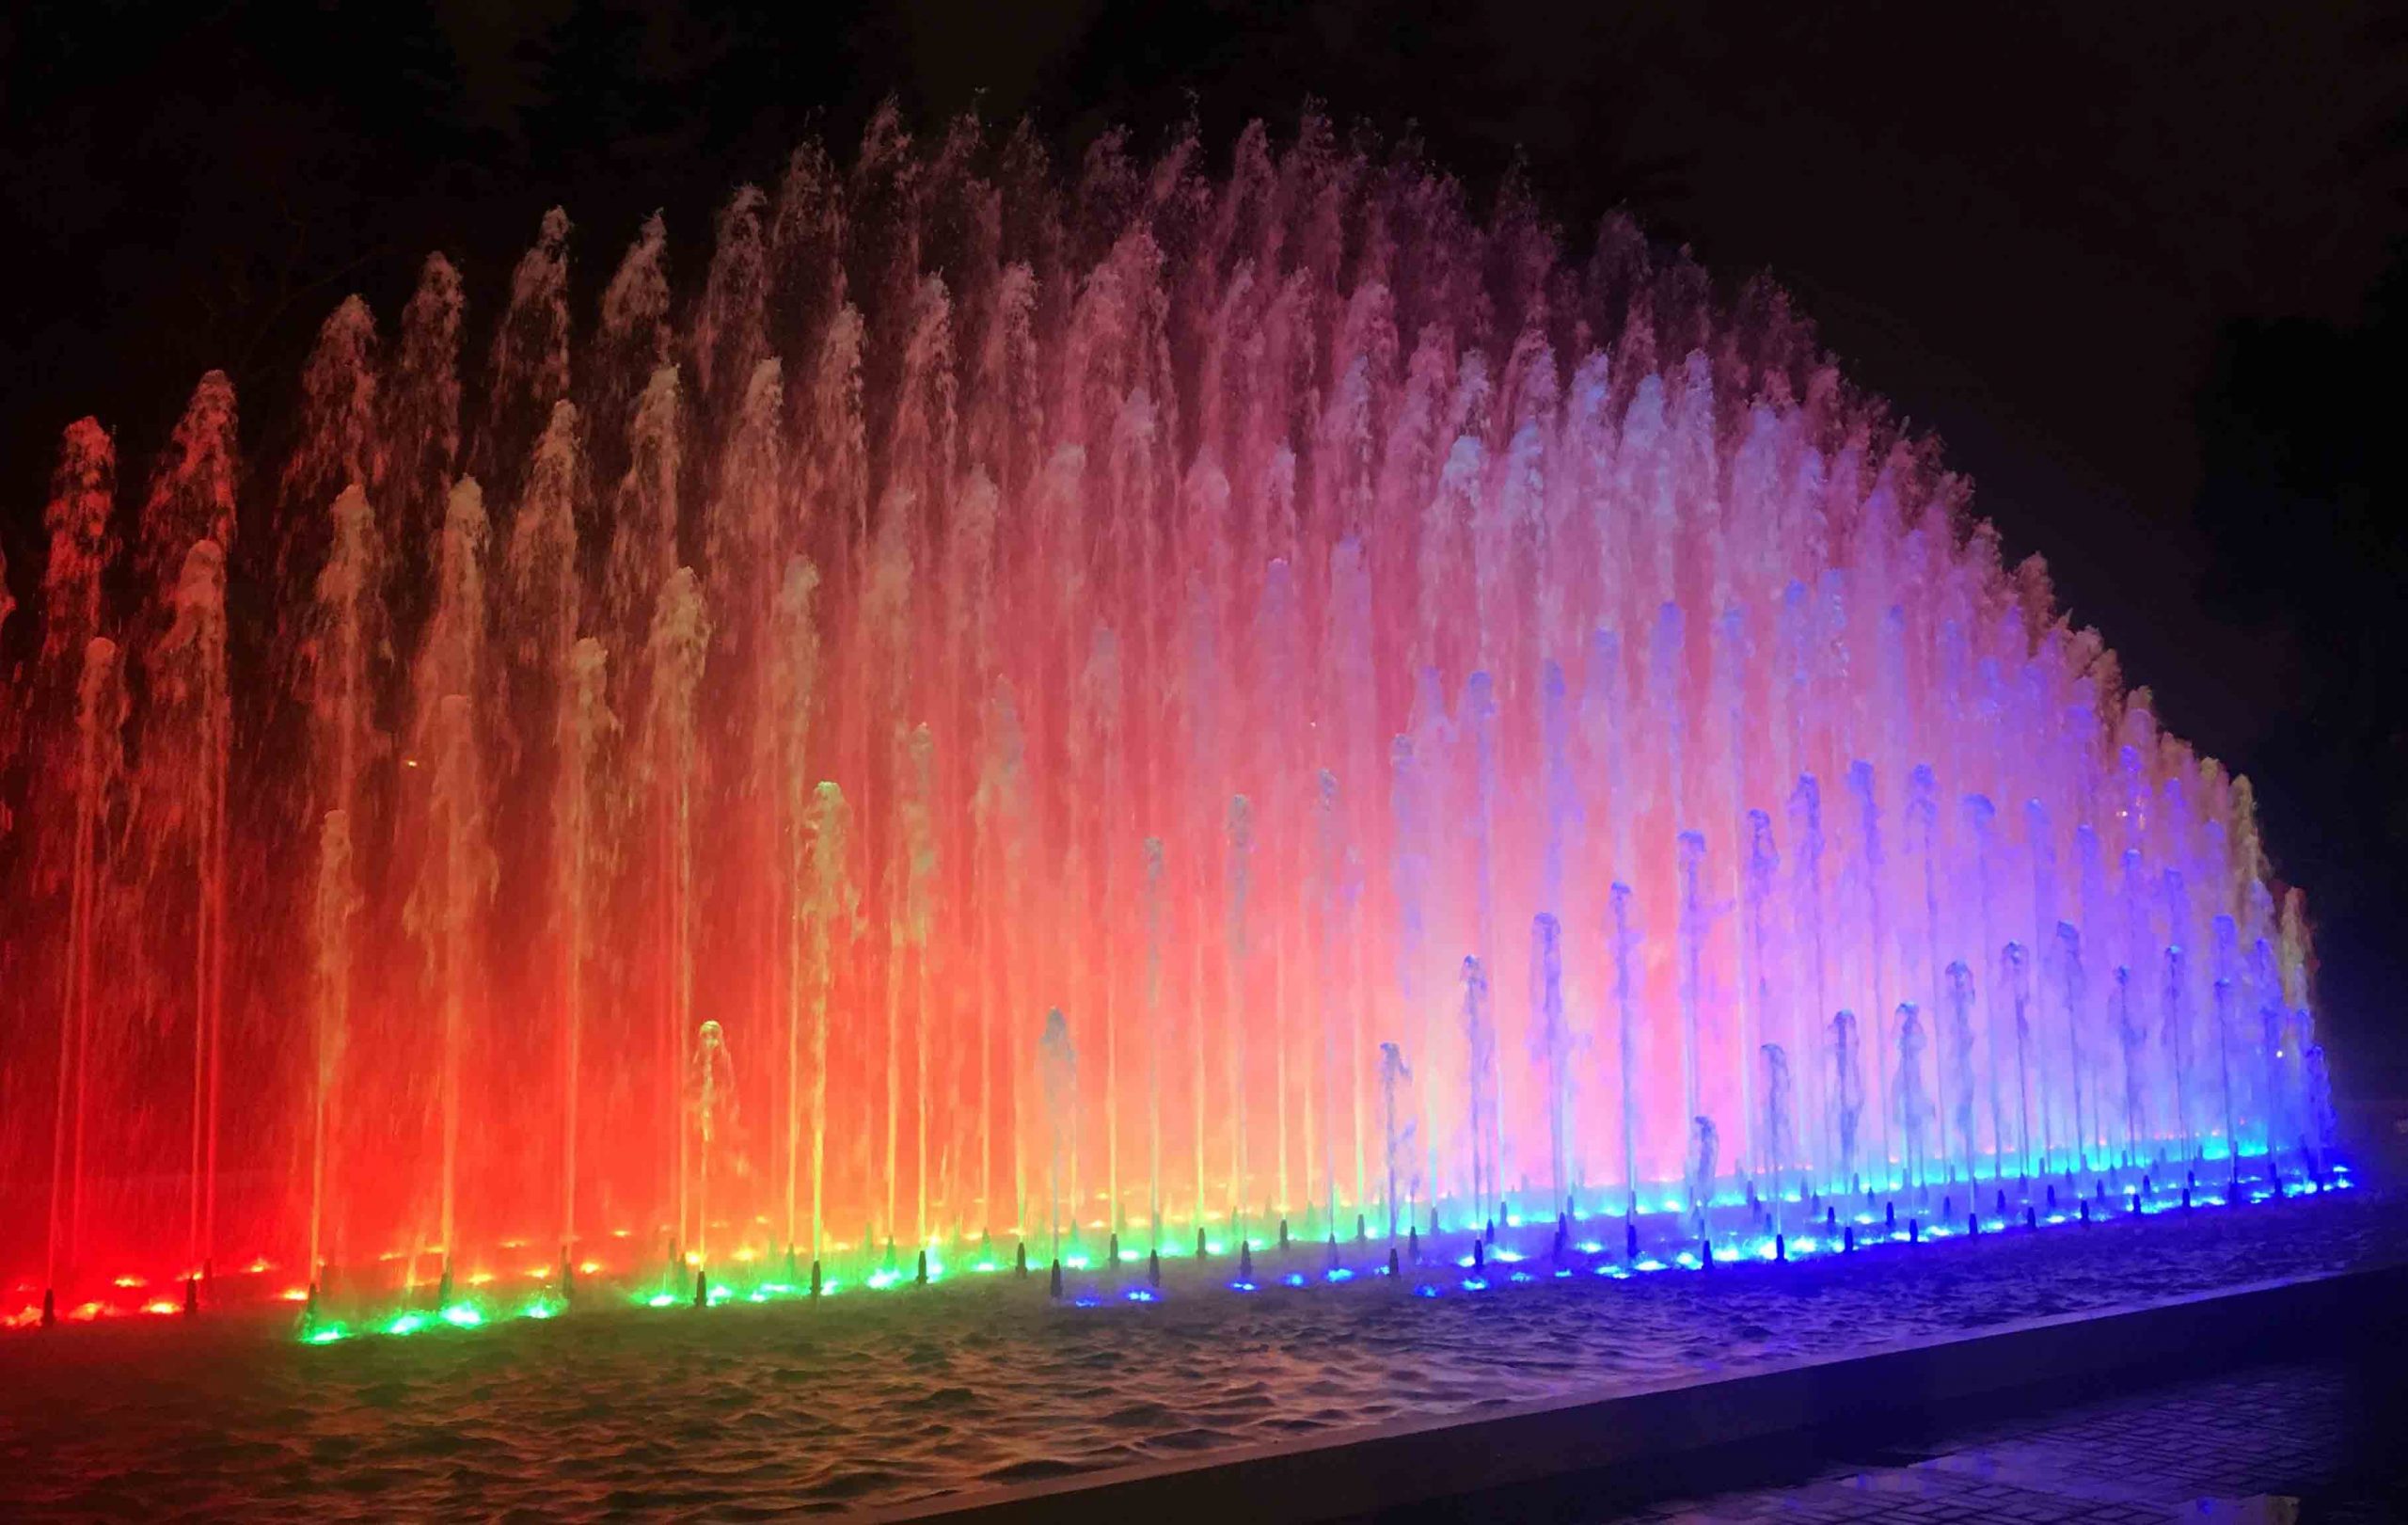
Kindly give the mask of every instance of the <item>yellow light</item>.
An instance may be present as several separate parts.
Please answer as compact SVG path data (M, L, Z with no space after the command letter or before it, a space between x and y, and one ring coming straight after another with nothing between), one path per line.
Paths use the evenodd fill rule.
M122 1289L135 1289L147 1285L146 1279L140 1276L131 1275L123 1275L115 1279L114 1285Z
M290 1302L307 1302L309 1295L308 1290L304 1288L288 1288L279 1295L282 1300Z
M471 1274L467 1279L467 1283L472 1286L482 1286L489 1284L496 1279L491 1271L479 1271Z
M590 1276L599 1274L603 1268L601 1263L591 1260L580 1263L578 1268L579 1274Z
M170 1300L161 1299L145 1304L143 1310L147 1313L157 1315L172 1315L181 1311L180 1305Z

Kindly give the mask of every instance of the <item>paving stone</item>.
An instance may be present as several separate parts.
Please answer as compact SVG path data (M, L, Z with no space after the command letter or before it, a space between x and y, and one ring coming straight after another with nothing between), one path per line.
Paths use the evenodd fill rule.
M1661 1502L1644 1510L1605 1517L1596 1525L2167 1525L2176 1520L2257 1525L2290 1518L2397 1523L2408 1517L2408 1437L2399 1456L2357 1454L2369 1441L2352 1372L2339 1362L2282 1365L2086 1403L2039 1416L1972 1427L1932 1446L1930 1458L1834 1472L1791 1485Z

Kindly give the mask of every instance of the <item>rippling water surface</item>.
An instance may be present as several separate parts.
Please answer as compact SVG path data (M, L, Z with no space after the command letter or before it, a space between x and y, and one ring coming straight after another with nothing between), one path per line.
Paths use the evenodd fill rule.
M971 1489L1535 1399L1700 1380L1749 1368L2408 1257L2408 1216L2395 1199L2363 1192L2310 1201L1869 1251L1846 1265L1833 1261L1611 1279L1588 1273L1513 1283L1465 1293L1460 1269L1287 1288L1282 1273L1320 1270L1321 1251L1265 1256L1253 1295L1197 1284L1196 1267L1173 1266L1160 1302L1131 1304L1122 1285L1088 1285L1095 1307L1049 1305L1036 1282L997 1279L806 1304L620 1311L309 1348L266 1317L170 1320L0 1337L0 1514L380 1519L633 1509L707 1512L720 1518L895 1505Z

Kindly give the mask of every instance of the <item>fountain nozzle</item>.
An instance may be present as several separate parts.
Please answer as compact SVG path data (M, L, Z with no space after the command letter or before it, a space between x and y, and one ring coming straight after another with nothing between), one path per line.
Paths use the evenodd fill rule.
M55 1289L45 1288L42 1297L40 1318L40 1326L44 1328L54 1327L57 1322Z
M188 1318L197 1316L199 1311L198 1278L197 1274L187 1278L182 1307L182 1315Z
M1055 1300L1059 1300L1063 1295L1062 1263L1058 1258L1052 1263L1049 1280L1049 1295Z
M706 1272L699 1268L696 1273L693 1306L698 1309L705 1309L708 1304L708 1289Z
M810 1295L816 1298L821 1295L823 1290L822 1268L820 1261L816 1257L811 1265L810 1278Z
M1158 1289L1161 1284L1161 1267L1158 1250L1149 1250L1148 1260L1148 1278L1149 1286Z
M926 1248L922 1247L918 1252L915 1278L915 1285L926 1286L928 1282L928 1270L927 1254Z

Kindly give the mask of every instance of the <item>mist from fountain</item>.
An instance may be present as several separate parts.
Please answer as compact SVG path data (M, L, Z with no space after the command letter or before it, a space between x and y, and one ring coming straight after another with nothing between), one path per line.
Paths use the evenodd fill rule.
M2037 561L2010 567L1936 448L1849 385L1770 284L1726 293L1614 218L1572 248L1513 185L1485 215L1406 147L1374 152L1310 119L1285 146L1249 130L1218 173L1190 138L1146 163L1110 135L1069 175L968 121L919 142L884 112L848 167L805 149L773 190L739 189L681 287L668 227L648 219L587 310L579 232L554 210L489 313L447 258L430 257L389 337L357 296L329 315L292 397L237 418L232 383L214 371L122 505L117 440L89 419L65 432L38 596L0 613L24 659L8 670L6 1021L0 1049L0 1274L36 1291L261 1262L400 1286L558 1240L561 1261L684 1266L774 1253L865 1270L899 1241L936 1257L1000 1238L1184 1254L1288 1222L1318 1245L1353 1229L1677 1212L1948 1183L2214 1161L2321 1172L2333 1128L2303 901L2272 875L2247 786L2164 732L2099 638L2063 616Z

